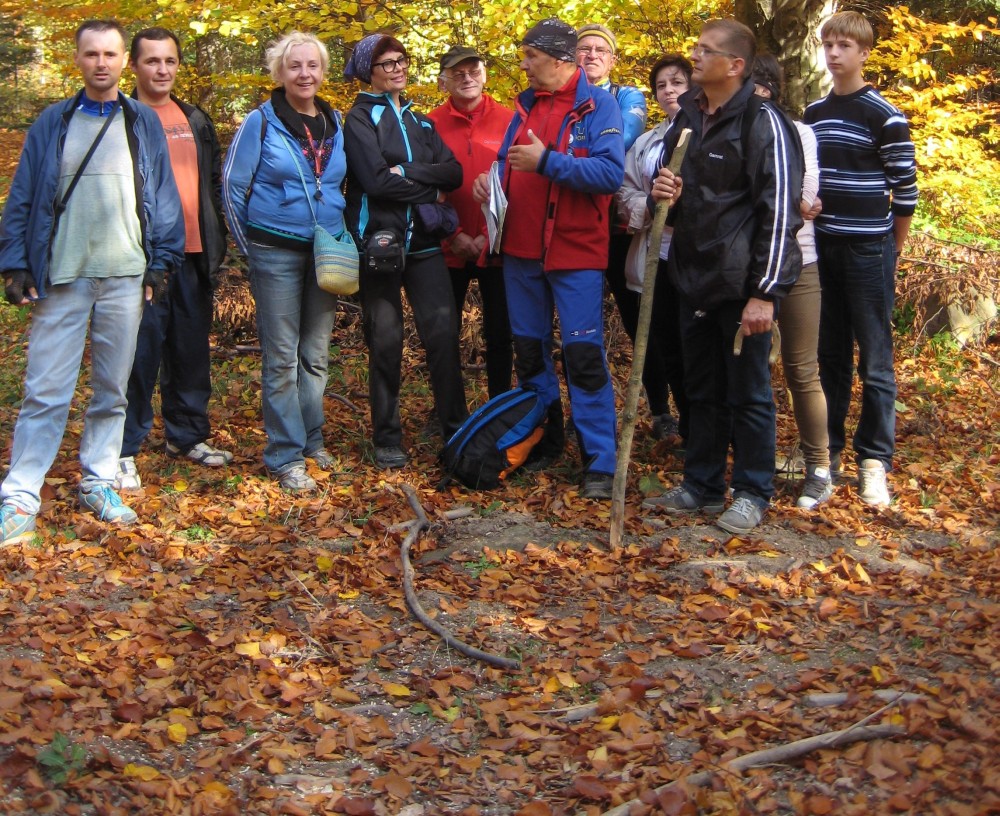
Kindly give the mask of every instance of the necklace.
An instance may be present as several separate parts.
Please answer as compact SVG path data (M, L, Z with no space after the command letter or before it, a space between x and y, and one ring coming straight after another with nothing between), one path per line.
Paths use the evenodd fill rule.
M321 176L322 168L322 154L326 136L327 126L327 118L325 114L321 109L317 108L319 111L319 117L322 121L323 125L322 137L318 143L314 142L308 126L305 121L304 115L300 114L302 118L302 124L307 136L307 157L312 161L316 185L316 192L314 195L315 200L319 201L323 201Z

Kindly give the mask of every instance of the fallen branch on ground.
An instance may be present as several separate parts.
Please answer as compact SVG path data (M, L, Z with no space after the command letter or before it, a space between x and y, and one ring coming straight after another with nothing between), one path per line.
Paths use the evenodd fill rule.
M806 695L802 700L803 705L810 707L828 707L844 705L852 696L849 692L830 692L828 693L815 693ZM925 699L923 695L915 693L901 692L889 689L879 689L872 692L873 696L885 702L912 702Z
M882 724L875 726L854 726L838 731L817 735L744 755L722 764L718 769L700 772L655 788L653 793L660 795L670 790L684 786L693 787L706 787L719 772L737 773L750 768L785 762L801 757L815 750L838 747L860 741L867 741L897 736L907 732L900 726ZM624 803L604 812L601 816L627 816L631 807L642 802L637 798Z
M412 486L405 484L401 487L417 517L416 521L404 539L400 547L400 553L404 594L408 607L419 622L442 639L445 644L466 656L505 670L516 670L520 668L520 662L484 651L458 640L424 610L416 594L414 587L414 571L410 559L410 548L418 539L422 531L430 527L430 522Z

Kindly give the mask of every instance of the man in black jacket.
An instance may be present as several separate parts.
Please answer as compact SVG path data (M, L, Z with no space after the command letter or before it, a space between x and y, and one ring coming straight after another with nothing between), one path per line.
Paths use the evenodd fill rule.
M145 308L140 326L134 364L127 387L128 406L116 485L121 490L138 490L142 484L134 459L153 425L152 395L159 375L167 455L185 457L203 465L222 466L231 463L233 454L207 444L211 433L207 408L211 392L209 338L212 316L213 289L226 252L226 230L221 207L221 151L213 123L200 108L182 102L171 94L181 58L177 35L163 28L148 28L137 33L131 43L130 64L137 80L134 96L157 112L166 133L171 164L183 204L186 237L184 264L170 273L166 295Z
M775 417L768 360L777 305L794 283L801 268L801 255L795 236L802 222L799 212L802 172L797 136L780 112L769 103L750 105L755 87L749 77L756 50L752 31L731 19L706 22L692 53L693 81L700 89L681 96L681 108L664 138L664 156L669 158L683 127L693 131L679 177L663 167L654 182L651 197L654 201L677 199L671 215L674 232L667 269L680 295L680 315L686 392L690 403L690 426L682 484L644 505L676 513L719 512L725 507L727 451L733 445L732 504L716 521L722 529L737 534L749 532L760 523L774 493Z

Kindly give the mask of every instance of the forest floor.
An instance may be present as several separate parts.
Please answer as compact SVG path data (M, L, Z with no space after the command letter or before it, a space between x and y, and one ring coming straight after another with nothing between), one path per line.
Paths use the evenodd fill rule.
M536 816L613 812L643 814L1000 814L1000 410L997 344L963 352L941 342L898 348L899 410L893 504L878 510L859 503L849 476L828 503L810 512L794 508L800 477L783 472L774 507L754 534L733 538L702 517L676 519L640 510L641 498L679 482L683 458L670 441L652 441L647 417L640 418L628 489L624 548L609 548L609 504L581 499L575 446L546 474L515 473L507 485L490 493L436 488L441 476L425 369L412 337L406 355L402 412L411 465L388 474L372 466L367 407L367 365L356 308L346 303L338 319L327 399L327 442L338 463L314 474L319 493L298 497L281 492L261 469L260 361L251 336L221 331L213 355L213 442L237 453L229 468L212 469L165 457L159 423L138 461L144 489L127 497L141 519L132 529L111 529L76 508L77 453L87 395L85 371L59 458L48 476L34 541L0 549L0 812L65 814L354 814ZM459 654L414 620L404 602L399 548L412 529L411 487L432 522L414 544L415 589L424 608L461 640L519 663L514 670L492 668ZM21 387L29 312L3 307L0 320L6 351L0 374L0 441L6 466ZM825 747L800 758L738 773L724 765L737 756L862 723L896 730L892 737ZM628 348L612 324L610 358L620 400L628 371ZM795 425L778 375L779 451L792 452ZM231 293L221 316L229 327L247 321L245 300ZM485 376L472 365L466 388L472 405L485 399ZM707 786L660 787L705 770L715 772Z

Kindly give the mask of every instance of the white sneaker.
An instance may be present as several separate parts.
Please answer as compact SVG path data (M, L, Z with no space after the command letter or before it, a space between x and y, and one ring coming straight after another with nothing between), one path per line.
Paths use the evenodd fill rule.
M134 457L120 457L118 465L118 470L114 479L113 484L114 489L120 491L137 491L141 489L142 485L141 479L136 467Z
M888 506L891 501L888 489L886 474L884 466L881 461L874 459L863 459L858 470L859 480L859 498L866 504L876 506Z

